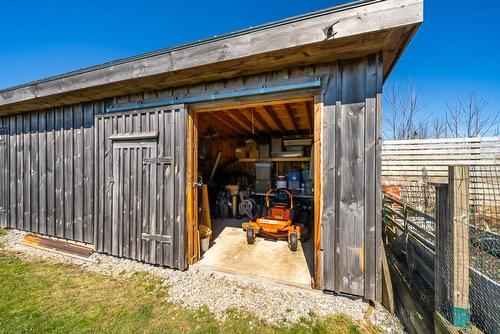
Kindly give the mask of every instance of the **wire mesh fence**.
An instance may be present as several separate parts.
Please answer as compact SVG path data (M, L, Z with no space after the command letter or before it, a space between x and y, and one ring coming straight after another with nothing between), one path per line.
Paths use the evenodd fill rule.
M438 310L450 322L461 327L470 328L466 325L470 320L472 325L486 333L500 333L500 249L500 165L481 165L451 169L448 182L437 185L426 178L424 172L421 179L408 182L402 181L396 186L385 187L384 206L385 239L387 247L403 265L404 269L398 269L406 283L411 298L422 306L420 316L430 324L433 319L434 310ZM407 310L402 310L402 316L411 320Z
M468 219L469 245L468 253L470 268L469 289L471 312L471 319L479 328L488 333L500 333L500 213L500 165L485 165L481 166L471 166L468 180L469 188Z

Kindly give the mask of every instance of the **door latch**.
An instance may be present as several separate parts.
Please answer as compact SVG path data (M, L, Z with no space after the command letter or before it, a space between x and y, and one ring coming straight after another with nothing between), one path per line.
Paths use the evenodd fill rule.
M198 179L198 181L193 181L193 187L197 187L196 186L201 188L203 185L203 180L201 176L199 176Z

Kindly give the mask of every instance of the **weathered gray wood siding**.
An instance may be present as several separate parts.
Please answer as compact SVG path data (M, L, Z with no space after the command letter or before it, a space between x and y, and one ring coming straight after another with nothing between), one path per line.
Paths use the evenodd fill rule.
M120 219L131 219L138 224L123 225L112 219L113 211L112 192L109 183L112 172L112 149L109 138L114 128L97 123L94 130L94 115L103 113L106 105L134 102L174 96L192 96L218 90L254 87L270 82L306 77L322 77L323 83L321 98L323 104L321 138L322 181L321 192L321 237L322 289L356 295L375 300L380 300L381 264L379 251L380 239L380 146L379 142L382 80L381 55L373 55L359 59L291 68L236 78L117 97L106 101L46 110L1 118L0 123L8 128L7 144L8 150L7 164L9 184L6 194L8 198L7 226L94 244L97 251L180 268L184 250L181 241L172 250L165 246L155 245L154 260L150 249L138 234L143 225L138 223L139 212L126 209L133 217L121 215ZM144 117L142 112L123 120L122 130L116 132L128 132L139 127L137 117ZM139 167L139 160L123 168L123 174L132 177L131 166ZM139 176L135 174L134 185L124 183L123 190L139 186ZM184 224L178 224L179 235L183 233ZM184 196L176 194L176 200L184 200ZM145 154L131 151L122 154ZM92 221L96 227L92 238ZM30 150L34 144L39 150ZM141 124L140 131L147 128ZM165 247L161 256L160 247ZM93 145L95 129L95 150Z
M6 217L0 222L2 226L93 244L93 187L93 156L94 152L93 137L93 118L95 110L93 104L80 104L72 106L10 116L0 118L0 127L5 135L1 137L5 143L0 151L0 177L7 177L8 183L0 182L2 201L6 202Z
M95 125L96 157L95 163L96 193L96 234L95 247L97 251L150 263L181 269L186 269L185 189L186 113L185 107L166 107L152 110L145 110L120 114L105 114L96 116Z
M322 150L323 164L322 195L322 243L324 288L335 292L363 296L368 299L380 300L381 277L380 240L380 128L382 77L382 61L380 55L372 55L359 59L337 62L323 88Z
M0 227L8 227L8 213L9 199L8 192L4 191L8 188L8 164L9 160L7 143L8 141L8 131L6 119L0 119Z

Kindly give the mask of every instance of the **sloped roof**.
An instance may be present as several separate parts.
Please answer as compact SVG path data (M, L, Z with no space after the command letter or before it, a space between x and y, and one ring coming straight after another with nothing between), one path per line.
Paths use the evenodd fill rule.
M163 49L117 60L0 90L0 114L30 110L103 98L146 90L151 90L260 72L295 64L300 65L355 56L380 51L384 52L384 75L387 76L423 19L423 0L362 0L321 10L175 47Z

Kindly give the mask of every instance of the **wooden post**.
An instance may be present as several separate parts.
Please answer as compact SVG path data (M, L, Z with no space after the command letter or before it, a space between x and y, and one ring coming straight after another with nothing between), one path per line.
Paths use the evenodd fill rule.
M436 310L441 313L456 327L465 328L469 326L470 322L469 287L469 220L468 216L469 196L469 166L449 166L448 185L438 185L436 193L437 197L437 211L436 252L435 273L436 291L435 296Z

